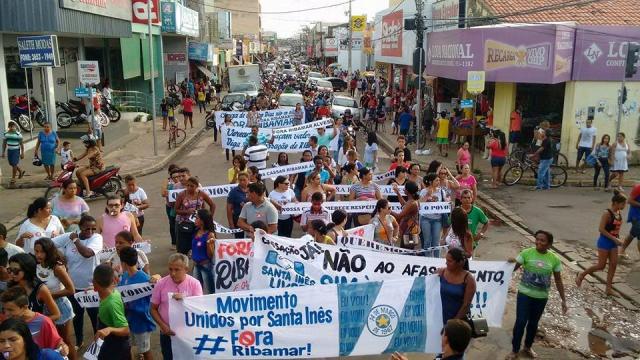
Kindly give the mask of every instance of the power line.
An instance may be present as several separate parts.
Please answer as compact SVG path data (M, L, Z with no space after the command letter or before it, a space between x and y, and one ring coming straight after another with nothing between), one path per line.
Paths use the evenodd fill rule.
M231 12L246 13L263 15L276 14L287 14L304 12L324 9L331 8L347 4L350 2L346 1L344 2L311 8L301 9L297 10L281 11L268 12L256 11L243 10L239 9L234 9L226 8L215 5L214 4L214 8L222 10L230 11Z

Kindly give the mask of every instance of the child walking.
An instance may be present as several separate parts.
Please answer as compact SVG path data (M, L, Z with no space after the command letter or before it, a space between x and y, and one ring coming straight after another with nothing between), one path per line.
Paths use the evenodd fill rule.
M120 294L115 288L116 284L115 273L109 264L101 264L94 269L93 276L93 284L94 290L98 293L100 300L98 314L98 329L95 335L96 339L99 338L104 340L98 356L98 360L115 359L129 359L131 348L129 340L130 332L129 325L125 315L124 304Z

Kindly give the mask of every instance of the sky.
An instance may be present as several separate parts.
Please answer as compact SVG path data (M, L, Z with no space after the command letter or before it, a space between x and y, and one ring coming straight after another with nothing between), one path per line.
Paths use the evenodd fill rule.
M261 14L263 31L273 31L277 32L279 38L287 38L292 37L300 32L301 27L310 23L319 21L328 22L347 22L347 19L348 3L340 6L311 11L286 14ZM260 0L262 12L288 11L319 7L344 2L347 0ZM368 16L367 21L372 21L376 13L389 7L389 0L352 0L352 15L361 15L365 14Z

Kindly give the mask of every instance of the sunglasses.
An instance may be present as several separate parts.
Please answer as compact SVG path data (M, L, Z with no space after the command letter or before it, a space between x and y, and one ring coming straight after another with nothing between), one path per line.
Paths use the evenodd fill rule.
M8 267L7 270L7 272L12 274L15 275L19 274L22 270L19 268L12 267Z

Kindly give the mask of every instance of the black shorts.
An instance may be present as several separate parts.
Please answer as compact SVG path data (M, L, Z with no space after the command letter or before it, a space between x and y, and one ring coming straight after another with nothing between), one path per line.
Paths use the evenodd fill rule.
M192 117L193 113L194 112L185 112L187 111L183 112L183 114L185 117L189 116L187 117Z

